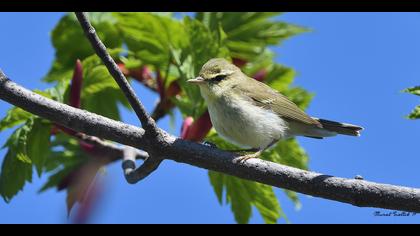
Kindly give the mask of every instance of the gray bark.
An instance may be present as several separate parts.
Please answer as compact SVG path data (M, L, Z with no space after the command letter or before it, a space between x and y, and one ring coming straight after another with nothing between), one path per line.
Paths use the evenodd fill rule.
M170 160L206 169L220 172L226 174L301 193L363 207L373 207L414 212L420 212L420 189L376 183L358 179L346 179L298 169L258 159L252 159L242 163L233 161L237 155L204 145L179 139L158 128L159 135L153 137L146 134L143 129L75 108L57 102L34 93L18 85L10 80L0 71L0 99L10 103L34 114L79 132L109 140L144 150Z

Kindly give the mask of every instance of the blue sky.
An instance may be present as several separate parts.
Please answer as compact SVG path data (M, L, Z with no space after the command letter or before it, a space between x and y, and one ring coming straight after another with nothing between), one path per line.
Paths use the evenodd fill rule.
M403 117L420 101L417 97L400 92L404 88L420 84L420 13L287 13L279 18L286 21L308 27L314 31L290 39L275 49L278 61L297 70L298 74L294 83L312 92L315 96L308 110L309 115L362 125L366 128L360 138L342 137L320 140L299 138L300 143L310 155L310 169L321 173L350 178L359 175L371 181L415 187L420 187L420 181L417 174L420 158L415 150L420 139L420 122L407 120ZM235 223L229 206L220 206L210 185L205 170L182 164L166 161L158 171L139 184L130 185L125 182L119 163L108 166L105 178L104 192L90 222L95 223ZM49 86L40 82L40 78L46 74L54 57L54 52L50 42L49 33L63 13L0 13L0 27L7 37L3 36L0 41L0 67L10 78L28 88L45 88ZM283 209L292 223L420 223L420 215L412 217L376 217L372 215L379 209L357 207L332 201L301 195L302 208L298 212L280 190L276 190ZM54 190L41 194L36 193L47 177L38 178L34 175L34 183L26 185L24 190L9 205L0 200L0 223L66 223L65 194ZM151 110L156 101L155 96L139 86L134 86L147 108ZM179 120L172 129L168 117L158 123L173 134L178 134ZM124 111L123 116L126 123L139 124L135 116ZM4 116L10 105L0 100L0 117ZM255 210L251 223L263 223L261 218ZM0 132L0 143L4 143L11 131ZM0 161L5 153L2 149L0 155Z

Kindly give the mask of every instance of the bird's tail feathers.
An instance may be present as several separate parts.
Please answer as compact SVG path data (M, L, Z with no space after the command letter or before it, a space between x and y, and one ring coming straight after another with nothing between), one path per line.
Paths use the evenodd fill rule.
M313 118L321 123L323 129L334 132L344 135L356 136L360 136L360 131L363 130L363 127L351 124L338 122L324 119L317 118Z

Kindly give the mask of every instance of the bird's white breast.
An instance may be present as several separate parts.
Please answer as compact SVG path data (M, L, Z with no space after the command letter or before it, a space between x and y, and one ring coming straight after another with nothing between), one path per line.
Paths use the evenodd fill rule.
M254 105L248 101L236 97L227 99L225 98L211 99L208 103L208 108L212 123L219 135L236 145L248 148L264 148L270 145L274 141L284 138L287 130L287 123L275 113L271 111Z

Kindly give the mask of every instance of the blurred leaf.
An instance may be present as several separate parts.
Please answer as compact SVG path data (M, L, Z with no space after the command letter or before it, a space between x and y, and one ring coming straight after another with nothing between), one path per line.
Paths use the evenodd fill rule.
M0 132L6 129L11 128L26 122L27 120L36 117L28 112L18 107L14 107L9 110L4 118L0 122ZM63 102L63 96L67 87L68 87L68 83L64 82L59 82L56 86L47 89L43 91L37 90L33 90L33 92L56 101Z
M296 192L288 190L284 190L285 193L288 198L294 203L295 207L296 210L300 210L301 206L302 206L300 201Z
M47 93L51 99L52 99L61 103L67 103L65 96L66 93L69 88L70 81L68 80L69 81L61 80L63 81L58 81L56 85L53 87L45 90L45 93Z
M209 59L217 57L228 57L229 53L228 49L224 47L224 43L225 35L222 29L218 27L213 31L205 26L204 24L196 20L189 17L184 17L184 23L185 27L188 37L188 48L183 48L183 54L186 53L192 57L193 69L193 74L188 78L192 78L196 76L204 63L208 61Z
M417 87L413 87L405 89L403 92L405 92L420 96L420 86L415 86Z
M186 43L185 38L186 40L185 32L180 21L167 15L148 13L113 13L118 22L116 25L121 33L125 43L130 51L135 53L136 56L145 63L154 65L160 67L167 66L171 56L170 49L172 47L178 48L183 47Z
M269 12L207 12L203 13L197 13L196 18L201 21L213 31L217 30L219 21L226 35L226 43L230 52L232 57L244 59L251 61L260 54L263 53L266 47L279 44L285 39L308 30L302 27L274 20L273 17L278 15L281 13Z
M287 96L287 97L302 109L306 109L311 101L313 97L313 94L310 93L302 88L298 87L295 87L291 88L287 89L289 90L284 90L282 91L283 95Z
M39 192L43 192L51 188L57 187L58 184L69 174L73 171L74 168L72 167L67 167L65 168L60 170L50 176L48 180L42 187L39 191Z
M41 176L47 156L49 155L50 149L51 123L39 118L35 118L31 129L28 133L27 140L27 149L28 155L30 159L36 168L39 177Z
M59 190L67 190L67 197L66 199L68 215L76 202L82 203L89 191L89 189L94 180L98 170L102 167L103 163L87 155L80 147L78 141L73 138L68 137L67 135L60 134L55 137L52 144L55 148L60 147L64 148L66 150L53 152L48 156L47 164L50 170L55 170L48 180L38 192L43 192L51 188L56 188Z
M26 142L28 134L32 127L33 123L32 118L22 126L15 130L13 134L9 138L3 148L7 147L8 149L6 156L5 156L2 164L2 168L0 176L0 194L7 203L21 190L22 190L26 182L26 181L31 182L32 180L32 168L31 161L27 155L27 151Z
M223 204L223 194L224 186L225 184L224 179L226 175L221 174L213 171L209 171L208 173L211 185L212 185L218 200L220 204Z
M52 138L50 148L53 150L49 152L44 165L45 171L50 172L55 172L57 173L64 169L68 169L72 170L83 163L88 160L88 156L80 149L79 142L74 138L63 133L58 133Z
M81 96L82 104L82 108L94 113L102 115L115 120L120 120L120 116L118 107L118 103L120 103L129 109L130 107L127 100L121 91L119 87L99 58L95 55L88 57L82 61L83 67L83 83ZM109 51L111 55L116 56L121 52L121 49L114 49Z
M70 212L76 202L83 203L88 195L91 187L93 183L94 185L95 178L98 172L102 166L102 163L94 160L90 160L77 168L73 174L72 172L72 178L69 183L67 187L67 197L66 199L68 214L70 214Z
M252 206L256 207L266 223L276 223L279 218L283 215L278 201L271 186L266 185L251 181L245 180L215 172L209 170L209 178L218 199L221 204L223 204L223 194L225 191L226 197L226 203L230 203L233 214L234 212L235 220L239 223L248 223L249 220L252 214ZM218 146L218 148L225 150L233 150L239 148L226 142L217 135L214 130L207 136L206 140Z
M224 34L221 28L217 28L217 31L212 31L199 21L192 19L189 17L184 17L184 21L185 31L187 35L188 43L186 47L178 49L175 48L171 50L172 56L180 75L178 82L188 99L182 100L178 98L173 102L178 106L191 108L189 109L182 109L182 111L190 113L183 113L183 115L191 116L195 118L199 116L205 111L206 107L197 86L192 86L186 82L189 79L195 78L198 74L203 64L212 58L219 57L228 57L229 53L227 48L223 46Z
M282 164L294 167L305 170L309 169L308 168L307 164L308 162L308 157L304 150L303 150L295 139L288 139L279 142L273 147L263 153L262 156L263 159Z
M248 223L250 218L252 215L252 207L256 207L266 223L276 223L282 214L280 206L271 186L264 185L256 182L245 180L215 172L209 171L210 180L219 200L220 203L223 204L222 196L224 190L226 193L226 203L231 203L231 208L237 222L243 224Z
M51 33L52 43L55 49L55 60L50 71L44 79L46 82L59 81L66 78L71 77L73 65L77 58L82 60L87 57L94 54L94 52L90 44L86 38L75 15L73 13L69 13L62 18ZM112 15L112 13L101 13L88 13L89 18L96 31L103 42L108 48L116 48L122 46L122 40L115 25L116 20Z
M292 69L278 64L274 64L268 68L266 77L264 81L267 84L274 89L275 89L280 92L282 92L288 89L289 85L293 82L295 75L295 71Z
M420 104L413 109L413 110L407 117L407 118L412 119L420 119ZM420 96L420 86L416 86L414 87L408 88L402 91L405 92L410 93L415 95Z
M27 121L26 120L33 116L32 114L27 112L22 109L17 107L14 107L8 111L6 115L0 122L0 132L6 129L11 128L18 125L23 123Z
M0 178L0 194L6 202L10 202L10 201L18 192L22 190L24 186L26 181L31 182L32 174L32 168L31 164L27 163L21 161L16 158L16 153L12 150L10 148L3 160Z
M417 105L414 109L408 116L409 119L420 119L420 104L418 107Z

